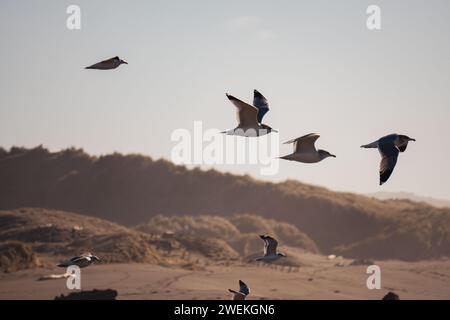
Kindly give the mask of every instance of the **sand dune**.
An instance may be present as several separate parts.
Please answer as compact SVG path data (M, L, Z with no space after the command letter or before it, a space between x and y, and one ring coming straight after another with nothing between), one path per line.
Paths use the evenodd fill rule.
M295 181L272 183L255 180L247 176L238 176L214 171L190 170L164 160L154 160L146 156L113 154L99 157L92 157L81 150L69 149L53 153L41 147L31 149L13 148L0 155L0 209L10 210L26 206L52 208L97 217L129 226L145 223L158 214L165 215L194 216L205 215L226 217L248 213L291 224L313 242L321 252L334 252L348 257L363 258L414 260L433 259L450 255L450 209L436 208L425 204L402 200L382 201L356 194L337 192Z

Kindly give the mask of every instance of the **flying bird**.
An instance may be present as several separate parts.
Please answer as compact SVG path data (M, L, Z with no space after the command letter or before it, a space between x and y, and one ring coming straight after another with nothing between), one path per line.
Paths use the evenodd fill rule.
M261 93L254 89L254 95L253 106L242 101L229 94L225 94L228 98L237 108L237 114L238 126L234 129L229 130L222 132L228 135L235 135L248 137L252 137L265 135L271 132L278 132L269 126L262 123L263 116L269 111L269 106L266 98Z
M261 261L268 262L274 261L282 257L286 257L286 255L282 253L277 252L277 248L278 244L277 240L270 236L266 235L260 235L260 238L265 242L264 249L264 256L256 258L255 260L257 261Z
M381 158L379 173L380 177L379 183L382 185L388 180L392 173L396 165L399 153L399 152L403 152L406 150L409 141L416 141L416 140L405 135L394 134L390 134L381 138L378 140L368 144L360 146L363 148L378 148Z
M90 265L95 261L100 261L100 259L96 256L95 256L90 253L85 253L81 255L71 258L71 259L57 265L59 267L64 267L66 268L72 265L75 265L81 268L82 268L86 267Z
M231 290L233 289L228 289L230 293L234 294L233 295L233 299L231 300L245 300L247 295L250 293L248 286L243 282L244 281L239 280L239 291Z
M112 58L111 58L92 65L84 68L87 69L106 70L108 70L115 69L121 65L122 64L128 64L127 62L121 59L117 56Z
M294 153L279 158L283 159L305 163L316 163L321 161L326 158L331 157L336 157L336 156L327 151L320 149L316 151L315 142L321 135L314 133L313 133L285 142L285 144L294 143Z

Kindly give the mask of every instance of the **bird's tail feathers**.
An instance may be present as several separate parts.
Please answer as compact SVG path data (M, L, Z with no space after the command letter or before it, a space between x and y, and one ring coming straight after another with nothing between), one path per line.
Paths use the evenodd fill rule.
M378 148L378 141L376 141L365 145L361 145L361 148Z

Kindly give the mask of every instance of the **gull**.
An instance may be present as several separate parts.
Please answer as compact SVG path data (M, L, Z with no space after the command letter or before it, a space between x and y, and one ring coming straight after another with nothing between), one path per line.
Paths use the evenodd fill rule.
M118 67L122 64L128 64L126 61L122 60L117 56L112 58L111 58L92 65L87 67L85 67L85 69L89 69L106 70L116 69Z
M326 158L331 157L337 157L325 150L316 150L315 142L321 135L314 133L313 133L285 142L285 144L294 143L294 153L279 158L283 159L305 163L316 163L321 161Z
M286 257L286 255L282 253L277 252L277 248L278 244L277 240L270 236L266 235L260 235L260 238L265 241L264 250L264 256L256 258L255 260L258 261L262 261L269 262L274 261L282 257Z
M252 137L265 135L271 132L278 132L269 126L262 123L263 116L269 111L269 106L267 100L261 93L254 89L254 95L253 106L242 101L227 93L226 95L231 102L237 107L237 114L238 126L234 129L229 130L222 132L228 135L235 135L248 137Z
M81 268L82 268L86 267L90 265L95 261L100 261L100 259L96 256L95 256L90 253L85 253L81 255L74 257L69 260L64 262L57 265L59 267L66 267L66 268L72 265L75 265Z
M381 156L380 169L379 168L380 180L379 182L381 186L388 180L392 173L396 165L399 152L404 152L406 149L409 141L416 141L416 140L405 135L394 134L390 134L379 139L371 143L361 146L361 148L377 148Z
M233 289L228 289L230 293L234 294L233 295L233 299L231 300L245 300L247 295L250 293L248 286L241 280L239 280L239 291L231 290Z

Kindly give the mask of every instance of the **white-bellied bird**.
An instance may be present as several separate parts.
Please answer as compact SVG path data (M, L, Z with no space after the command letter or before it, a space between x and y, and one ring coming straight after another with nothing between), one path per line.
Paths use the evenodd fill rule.
M271 132L278 132L262 122L264 116L269 110L269 105L266 98L261 93L254 89L254 96L253 105L248 104L238 99L231 95L227 94L226 95L230 101L234 104L237 109L237 113L238 127L222 132L228 135L235 135L249 137L255 137L265 135Z
M305 163L316 163L321 161L326 158L331 157L336 157L336 156L327 151L321 149L317 150L315 146L315 142L321 135L313 133L285 142L285 144L294 143L294 152L291 154L279 158L283 159Z

